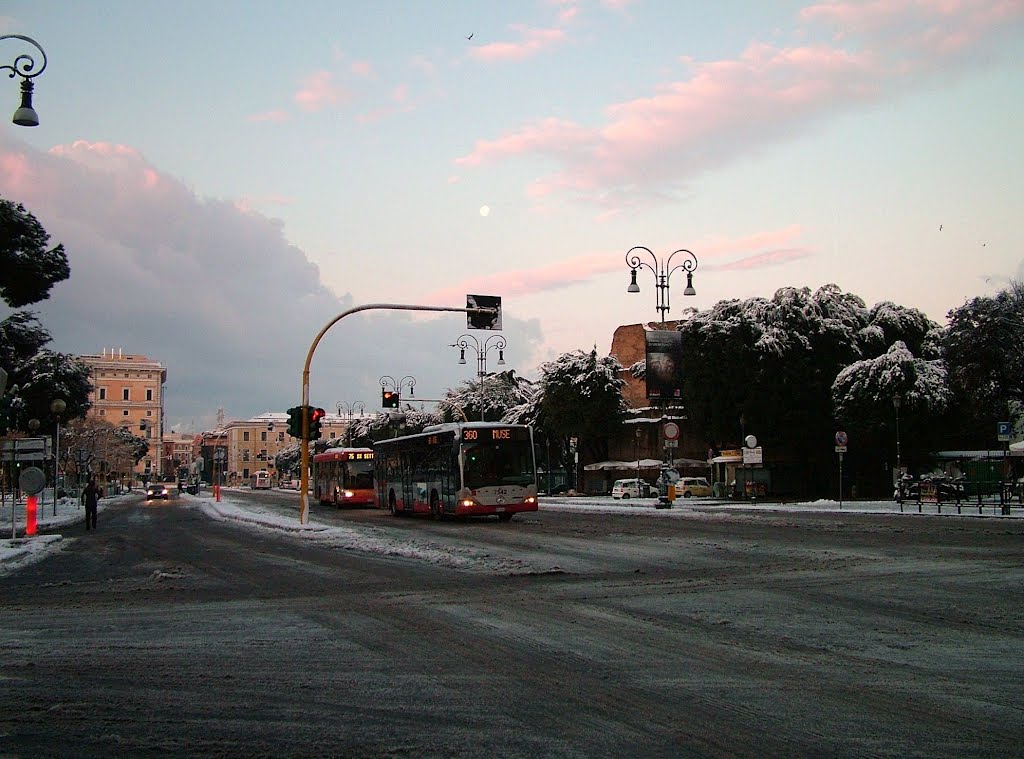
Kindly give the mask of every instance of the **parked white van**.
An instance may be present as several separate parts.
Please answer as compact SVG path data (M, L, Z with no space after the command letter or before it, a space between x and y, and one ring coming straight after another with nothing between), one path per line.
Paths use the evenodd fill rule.
M638 498L643 497L648 497L652 495L652 488L645 480L633 478L634 479L621 479L614 482L611 492L611 496L615 499L626 499L632 497Z

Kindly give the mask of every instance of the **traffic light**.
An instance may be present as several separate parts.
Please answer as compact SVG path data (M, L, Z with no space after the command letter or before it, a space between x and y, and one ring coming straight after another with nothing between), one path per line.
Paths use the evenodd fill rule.
M319 408L306 407L309 414L309 441L320 439L321 435L321 421L324 417L326 413L323 408Z
M467 313L467 327L471 329L496 330L502 330L501 296L476 295L470 294L467 297L467 309L472 308L490 309L491 313Z
M400 397L398 393L394 391L382 389L382 408L390 408L395 409L399 408L400 402Z
M288 409L288 414L289 418L288 425L288 434L295 438L302 438L302 418L303 406L298 406Z

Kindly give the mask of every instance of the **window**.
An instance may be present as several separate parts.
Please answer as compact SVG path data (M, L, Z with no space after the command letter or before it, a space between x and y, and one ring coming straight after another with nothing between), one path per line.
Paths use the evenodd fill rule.
M122 388L122 399L126 401L130 400L130 389L128 388Z
M285 437L285 433L283 432L278 432L277 434L277 438L278 442L284 442Z
M249 431L243 431L243 441L249 441L250 437L248 436L250 435Z
M243 449L242 454L242 460L247 463L250 459L250 453L249 449Z
M148 401L152 401L153 399L153 390L151 389L147 389L146 392L146 400Z
M336 436L336 432L332 431L329 434L329 439L333 440Z
M129 411L126 409L125 408L122 412L122 414L125 418L126 417L129 415Z
M99 412L99 416L105 416L105 409L100 409Z
M267 432L262 430L261 435L261 441L267 441Z
M264 461L268 460L268 455L267 448L266 450L265 448L260 451L259 458Z
M98 400L107 400L107 390L104 386L98 389Z

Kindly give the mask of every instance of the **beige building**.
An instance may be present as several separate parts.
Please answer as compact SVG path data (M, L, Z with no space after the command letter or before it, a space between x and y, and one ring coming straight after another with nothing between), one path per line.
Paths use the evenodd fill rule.
M167 376L166 367L142 354L128 354L119 349L104 348L100 354L77 356L80 360L90 368L92 387L89 399L92 405L87 415L101 419L119 427L127 428L136 436L144 437L149 443L149 452L135 468L136 473L156 477L162 474L163 456L164 387Z
M277 481L276 459L278 452L295 445L299 442L288 435L288 414L281 412L266 412L245 420L235 420L224 423L219 429L203 433L198 447L204 458L204 480L212 481L214 466L224 474L223 481L230 484L240 484L247 481L256 471L265 470L270 472L273 480ZM328 413L321 423L321 440L327 440L329 446L341 445L349 424L361 419L363 415L343 416Z

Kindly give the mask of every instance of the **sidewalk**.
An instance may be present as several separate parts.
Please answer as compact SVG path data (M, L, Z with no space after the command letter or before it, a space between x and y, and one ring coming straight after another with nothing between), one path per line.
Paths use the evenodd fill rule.
M65 525L78 524L84 525L84 508L76 498L62 497L54 501L51 488L38 495L37 520L37 535L29 537L24 536L27 499L23 497L14 503L10 493L0 505L0 572L5 569L36 553L41 554L54 548L64 537L59 534L40 534ZM132 496L129 490L121 495L102 498L99 502L98 513L102 512L107 504ZM14 522L12 527L12 504L14 508Z

